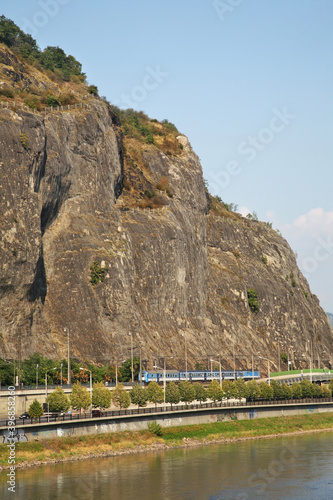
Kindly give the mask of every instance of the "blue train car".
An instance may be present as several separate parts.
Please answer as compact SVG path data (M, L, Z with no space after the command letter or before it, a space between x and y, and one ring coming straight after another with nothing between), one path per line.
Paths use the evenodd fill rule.
M189 371L166 370L165 373L166 377L165 382L171 381L178 382L188 380L195 382L209 382L213 380L220 380L220 372L218 371L189 370ZM245 371L239 370L233 371L222 370L221 373L222 380L232 380L240 378L245 380L258 379L260 378L260 371ZM149 371L143 370L141 375L140 373L138 377L140 382L142 381L147 384L152 381L160 382L164 382L164 370L157 369Z

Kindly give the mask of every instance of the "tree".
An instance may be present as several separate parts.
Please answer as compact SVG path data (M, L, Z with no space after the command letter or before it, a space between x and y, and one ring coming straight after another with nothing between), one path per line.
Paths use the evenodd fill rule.
M233 384L234 385L235 397L239 399L247 398L246 397L246 385L244 379L240 378L236 380L235 380Z
M91 398L89 393L86 387L84 387L78 382L74 384L72 388L72 392L70 396L70 400L72 408L76 410L80 410L81 412L81 409L87 410L89 407L91 403Z
M195 383L193 386L195 390L195 399L198 401L200 401L200 405L201 403L207 400L207 391L204 386L200 383Z
M165 397L165 401L171 404L178 404L180 400L180 395L179 390L177 386L174 382L170 382L166 384Z
M224 397L228 399L232 398L233 396L233 382L230 380L223 380L222 384L223 396Z
M135 384L131 390L130 389L130 394L131 402L134 404L138 405L138 407L145 407L147 404L148 397L147 390L143 388L141 384Z
M0 358L0 372L1 382L2 386L8 386L12 385L14 377L14 368L13 363L9 362L6 362L4 359Z
M291 386L289 386L284 382L283 381L281 388L282 386L282 397L285 399L290 399L292 396L293 392Z
M251 380L245 384L245 389L246 399L255 400L259 398L260 394L260 389L256 381L255 380Z
M28 412L28 413L30 417L35 419L36 423L38 419L38 418L43 415L43 408L41 404L35 399L31 404L29 407Z
M273 398L273 396L274 392L272 387L268 384L265 382L261 382L259 385L260 397L264 399L265 400L269 400Z
M55 391L51 392L46 399L46 401L49 405L49 409L51 412L56 411L61 412L65 412L69 409L70 405L69 397L65 394L64 390L59 387L55 390Z
M119 369L121 376L121 380L125 382L128 381L132 380L132 364L131 357L124 362L122 364L120 368ZM133 362L134 380L138 380L138 374L140 370L140 360L139 358L134 356L133 358Z
M331 392L333 392L333 379L331 379L329 383L329 386L328 386Z
M183 381L181 381L178 386L178 388L180 396L180 400L184 402L185 402L186 405L191 402L195 399L195 388L191 382L187 380Z
M331 396L331 392L330 388L326 384L322 384L321 387L321 397L326 398L332 397Z
M271 381L271 386L273 390L273 397L276 399L283 399L283 389L281 384L274 380Z
M295 399L301 399L302 397L302 388L300 384L301 383L295 382L291 385L292 395L292 397Z
M313 384L312 385L312 393L313 397L318 398L322 397L321 386L315 383Z
M162 403L164 400L164 392L162 388L156 383L158 382L152 381L154 382L150 382L147 388L147 391L148 401L155 403L155 408L157 405L157 403Z
M213 400L214 402L219 400L220 402L222 399L223 395L223 391L220 385L217 380L212 380L209 385L207 389L207 394L209 399Z
M128 408L131 402L129 393L127 392L122 384L118 384L112 393L112 399L113 403L116 407L123 408Z
M303 379L300 383L300 384L302 391L302 396L303 398L307 398L312 397L313 393L313 385L309 380L305 379Z
M103 382L96 382L93 384L92 397L92 406L95 408L100 407L98 408L104 409L109 408L111 404L112 395L110 390L104 386Z

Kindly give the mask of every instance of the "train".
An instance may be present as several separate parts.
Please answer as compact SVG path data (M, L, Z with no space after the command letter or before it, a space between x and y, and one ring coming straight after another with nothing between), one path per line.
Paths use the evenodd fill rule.
M174 382L178 382L187 380L195 382L210 382L213 380L220 380L220 371L207 371L199 370L189 371L165 370L160 370L143 370L141 374L139 372L138 378L139 382L143 382L147 384L153 381L160 382L164 382L164 373L166 374L165 381L168 382L172 381ZM231 371L221 370L221 376L222 380L227 380L242 379L247 380L256 379L260 379L260 371L255 371L239 370Z

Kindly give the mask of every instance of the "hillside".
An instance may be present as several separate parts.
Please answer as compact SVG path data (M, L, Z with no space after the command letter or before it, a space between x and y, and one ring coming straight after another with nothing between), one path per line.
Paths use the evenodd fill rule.
M333 314L331 313L327 313L329 320L332 326L333 326Z
M172 366L184 366L185 350L191 367L221 353L222 367L250 367L253 354L257 368L259 353L272 361L271 370L278 366L278 353L289 353L297 366L306 366L311 344L315 360L325 358L324 351L333 352L332 331L326 315L297 266L295 256L288 244L280 235L265 223L247 219L229 210L206 191L199 160L186 137L167 121L160 123L132 110L124 111L114 108L90 90L86 83L75 79L53 81L50 73L29 63L5 45L0 45L0 91L4 107L0 109L1 222L0 273L0 346L3 357L28 356L36 351L51 357L65 357L67 351L65 328L70 331L72 357L98 362L129 357L132 337L135 354L141 350L148 367L159 357L173 355ZM26 102L33 86L39 103L47 95L54 97L72 95L74 100L68 107L29 107ZM1 89L11 89L14 97L6 96Z

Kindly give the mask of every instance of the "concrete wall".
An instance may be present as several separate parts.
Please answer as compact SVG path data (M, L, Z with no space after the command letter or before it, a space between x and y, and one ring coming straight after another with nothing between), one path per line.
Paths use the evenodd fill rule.
M130 415L110 418L112 417L74 421L62 421L36 425L31 425L17 426L18 438L21 441L70 436L77 436L110 432L116 432L128 430L146 430L149 422L157 421L163 427L168 427L180 425L188 425L226 421L270 417L311 414L314 413L333 412L333 402L328 403L324 403L284 405L278 405L226 408L214 408L198 410L178 411L167 413L160 413L153 415ZM6 429L1 427L0 432L3 437L4 443L6 440Z

